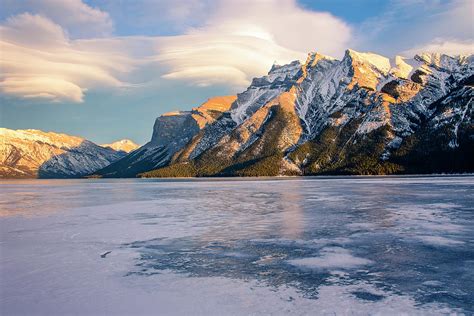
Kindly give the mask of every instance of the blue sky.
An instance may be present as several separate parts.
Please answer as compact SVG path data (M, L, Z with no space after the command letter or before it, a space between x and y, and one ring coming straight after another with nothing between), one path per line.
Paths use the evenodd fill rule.
M297 59L303 60L310 50L340 58L347 48L393 56L397 54L410 56L420 51L435 51L453 54L468 54L474 51L473 0L360 0L356 1L346 0L139 0L4 0L0 15L0 63L0 126L15 129L32 128L78 135L100 143L129 138L142 144L149 140L155 118L165 112L197 106L211 96L233 94L243 91L253 77L264 75L275 61L281 64Z

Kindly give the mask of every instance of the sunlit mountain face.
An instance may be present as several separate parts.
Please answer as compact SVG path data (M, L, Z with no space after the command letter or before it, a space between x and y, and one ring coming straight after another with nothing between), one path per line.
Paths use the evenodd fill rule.
M127 154L124 150L111 148L111 146L101 146L80 137L36 130L11 130L0 127L0 136L2 140L0 144L0 178L76 178L87 175L106 166ZM130 145L127 141L126 144Z
M97 172L99 176L111 177L136 176L154 177L311 175L322 174L388 174L411 173L473 172L472 151L473 88L474 60L472 55L453 57L441 54L418 54L411 58L397 56L392 59L380 55L347 50L343 59L339 60L317 53L310 53L305 63L293 62L284 66L274 65L266 76L254 79L249 87L235 97L222 97L212 99L190 112L173 112L161 116L156 120L151 141L137 151ZM214 113L208 120L204 114Z

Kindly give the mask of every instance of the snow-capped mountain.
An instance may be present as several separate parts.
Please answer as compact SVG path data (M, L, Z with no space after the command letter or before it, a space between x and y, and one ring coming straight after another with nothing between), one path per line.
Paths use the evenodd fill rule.
M124 139L108 144L101 144L100 146L113 149L113 150L117 151L121 151L127 153L128 153L140 147L139 145L128 139Z
M12 130L4 128L0 128L0 178L59 178L80 177L91 173L108 165L112 162L124 156L124 152L114 150L110 148L105 148L85 139L79 137L50 132L45 132L38 130Z
M362 53L347 49L343 59L339 60L316 53L310 53L305 63L295 62L282 66L274 65L266 76L254 79L247 89L228 102L214 118L198 125L193 117L195 112L181 112L165 115L157 119L151 142L121 160L121 168L130 168L127 162L140 160L141 170L135 168L128 176L134 176L145 169L157 169L143 176L282 175L331 174L370 174L450 172L474 171L474 155L473 108L474 56L451 56L434 53L419 54L410 59L400 56L389 58L372 53Z

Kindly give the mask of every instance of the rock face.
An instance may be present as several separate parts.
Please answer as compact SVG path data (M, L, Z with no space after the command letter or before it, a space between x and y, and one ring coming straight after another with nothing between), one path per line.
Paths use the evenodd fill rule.
M139 145L128 139L124 139L108 144L101 144L100 146L113 149L113 150L117 151L121 151L127 153L128 153L140 147Z
M202 130L219 121L224 112L229 110L232 103L236 100L236 96L223 96L211 98L200 106L192 109L191 111L180 111L167 113L157 118L154 125L152 137L148 143L112 164L96 172L95 175L105 177L135 177L137 174L161 167L169 163L177 152L181 150Z
M196 126L190 112L175 114L180 120L160 117L155 125L154 139L149 143L159 144L159 148L167 148L162 160L150 168L155 170L142 175L159 177L190 176L255 176L331 174L382 174L403 173L474 172L473 90L474 56L451 56L439 54L421 54L411 58L400 57L388 58L375 54L347 50L343 59L339 60L316 53L310 53L304 65L296 61L284 66L273 66L267 76L254 79L247 90L238 95L228 111L222 112L215 119Z
M114 161L124 156L124 152L118 152L112 149L102 147L82 138L63 134L48 132L44 132L37 130L12 130L4 128L0 128L0 178L67 178L84 176L104 167Z

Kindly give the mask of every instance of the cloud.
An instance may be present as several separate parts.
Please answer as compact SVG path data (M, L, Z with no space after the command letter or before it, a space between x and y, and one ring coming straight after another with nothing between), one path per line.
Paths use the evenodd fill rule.
M424 18L417 24L410 26L415 30L410 35L411 43L411 47L407 50L412 53L419 52L434 52L443 53L451 55L469 55L474 53L474 22L472 18L472 12L474 12L474 3L470 0L456 0L449 2L444 2L440 1L430 2L426 0L418 0L422 6L431 6L431 14Z
M40 98L55 101L63 101L82 102L85 91L90 87L105 86L119 87L127 84L119 79L120 75L132 71L136 62L125 53L121 53L117 48L109 49L103 45L97 49L93 42L70 40L61 27L45 17L24 13L8 19L4 25L0 26L0 58L2 70L0 74L0 90L4 94L27 98Z
M269 70L273 61L278 61L284 63L304 57L304 53L287 49L264 39L254 36L229 35L224 36L220 33L215 34L205 33L200 33L182 36L163 38L157 43L159 52L155 57L156 62L165 67L164 79L179 79L188 81L200 86L225 83L240 88L248 84L252 77L263 74Z
M112 23L107 13L89 6L78 0L48 0L37 2L27 0L18 5L28 6L29 11L43 14L24 13L8 18L0 28L1 61L3 70L0 76L0 90L5 94L28 98L44 98L55 101L83 102L85 91L102 87L130 87L129 82L150 79L150 71L154 71L154 76L169 80L179 80L199 86L207 86L216 84L232 86L235 91L246 86L252 78L266 73L274 61L284 63L297 59L304 59L308 51L316 49L322 53L340 55L347 46L351 35L351 27L329 14L305 10L299 7L294 0L273 0L251 1L223 0L214 3L215 7L197 27L189 27L182 35L164 36L101 36L111 31ZM173 19L180 20L187 17L198 4L186 5L173 6ZM88 38L78 39L70 36L92 33ZM15 7L16 2L8 8Z
M37 76L35 77L8 77L0 83L0 89L4 92L9 94L18 95L27 98L47 99L52 101L67 100L75 102L83 102L83 93L84 89L71 82L58 78Z
M183 35L160 38L157 42L157 54L155 60L168 68L163 78L188 80L202 86L225 82L240 87L247 85L253 77L264 74L270 68L273 62L286 63L296 59L304 59L307 53L316 49L321 53L338 56L343 54L350 41L352 28L341 20L327 13L315 12L302 9L292 0L266 0L260 1L240 0L219 1L216 9L200 27L190 29Z
M266 73L273 63L283 64L297 59L304 60L308 52L315 51L335 57L341 57L345 49L354 46L362 51L373 50L390 55L401 52L438 51L452 54L469 52L473 43L473 24L470 13L474 4L469 0L438 1L418 0L392 0L389 10L376 19L372 19L357 28L328 13L309 10L299 6L296 0L218 0L214 1L148 0L119 2L102 0L102 7L111 10L110 14L102 9L95 8L79 0L64 0L22 1L4 0L4 6L10 17L0 25L0 44L1 56L0 91L7 95L26 98L39 98L54 101L83 102L86 91L97 89L122 89L132 87L139 83L168 80L199 86L226 85L236 92L248 85L252 78ZM166 16L158 25L165 19L178 33L115 36L111 15L126 19L125 25L132 25L138 20L144 21L142 26L152 25L158 13ZM130 12L138 12L138 18L128 18Z
M415 48L437 44L441 48L449 49L456 47L448 44L472 41L474 36L474 22L471 16L474 9L474 2L470 0L454 0L450 1L428 0L392 0L387 11L374 18L369 19L360 25L356 31L356 47L363 50L374 50L384 54L394 55L400 52L416 50ZM447 43L440 46L441 41Z
M32 14L44 16L68 31L69 35L74 38L83 38L91 36L107 36L111 35L114 28L112 20L107 12L101 11L100 9L91 7L80 0L24 0L20 1L14 0L2 0L2 7L12 15L26 12Z
M474 54L474 40L448 40L439 38L432 41L423 45L417 46L402 53L406 56L412 56L418 53L426 52L437 53L444 53L452 56L459 55L469 55Z
M193 26L197 26L207 19L215 5L215 0L138 0L128 1L106 0L99 0L102 9L106 10L114 20L119 22L116 26L118 30L128 35L144 35L153 36L178 34Z

